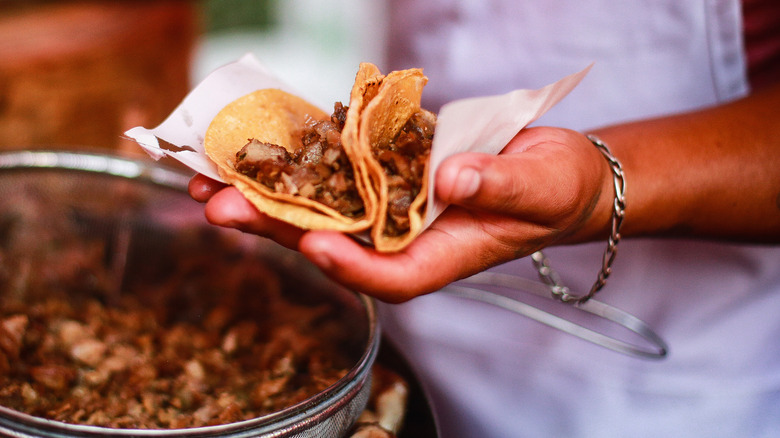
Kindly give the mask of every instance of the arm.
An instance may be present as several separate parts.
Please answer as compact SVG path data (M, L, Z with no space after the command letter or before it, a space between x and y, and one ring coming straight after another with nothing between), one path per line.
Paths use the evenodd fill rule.
M194 180L191 189L194 198L208 202L205 213L211 222L263 235L302 252L335 281L393 303L436 290L453 281L501 263L527 255L546 246L605 239L608 234L613 194L612 177L605 159L582 134L562 129L541 127L521 131L499 156L460 154L445 161L436 175L437 196L452 204L431 226L400 254L379 254L340 233L298 230L265 217L252 208L234 188L227 188L211 196L214 187L200 179ZM615 126L594 131L607 143L623 165L626 175L627 218L624 224L624 235L685 235L767 242L780 242L780 144L780 88L727 105L694 113Z
M763 243L780 243L780 83L761 93L725 105L696 112L600 129L593 132L605 141L622 162L627 176L626 196L629 203L623 234L627 236L688 236Z

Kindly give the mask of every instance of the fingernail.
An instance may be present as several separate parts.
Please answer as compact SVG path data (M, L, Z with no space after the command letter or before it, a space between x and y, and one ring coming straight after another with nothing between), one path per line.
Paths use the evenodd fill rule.
M469 167L465 167L459 171L458 175L457 175L452 194L453 199L466 199L476 194L480 186L481 180L480 174L476 169Z
M330 257L327 253L320 251L315 251L317 252L310 253L309 256L310 261L320 268L321 270L325 271L329 270L332 266L332 261Z

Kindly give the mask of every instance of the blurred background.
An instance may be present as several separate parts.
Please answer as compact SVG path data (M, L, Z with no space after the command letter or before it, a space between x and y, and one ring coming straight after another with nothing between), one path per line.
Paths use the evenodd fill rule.
M133 126L155 127L177 106L191 88L216 68L237 59L247 52L254 53L269 69L301 91L301 95L329 111L334 102L347 99L359 61L382 62L382 2L373 0L42 0L0 0L0 150L85 147L117 149L136 154L141 149L120 137L123 132Z

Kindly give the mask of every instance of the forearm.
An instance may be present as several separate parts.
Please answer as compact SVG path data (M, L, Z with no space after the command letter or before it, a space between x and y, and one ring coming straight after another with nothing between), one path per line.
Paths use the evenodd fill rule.
M622 234L626 236L687 236L758 242L780 242L780 85L769 90L723 106L685 114L603 128L592 132L608 144L623 165L626 176L627 211Z

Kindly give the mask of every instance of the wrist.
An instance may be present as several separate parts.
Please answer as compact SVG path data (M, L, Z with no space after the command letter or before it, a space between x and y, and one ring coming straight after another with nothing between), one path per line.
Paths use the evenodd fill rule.
M605 240L611 235L613 224L613 215L616 199L616 185L615 176L612 166L612 160L616 163L622 181L623 176L620 164L602 140L589 134L583 134L583 141L588 145L584 146L590 155L588 166L594 169L593 180L600 181L590 204L580 216L579 225L572 226L573 232L562 237L557 244L577 244ZM621 184L621 211L625 209L624 191ZM603 155L606 150L607 156Z
M625 179L621 163L612 153L608 146L595 135L587 135L588 139L603 157L609 166L611 176L613 195L610 210L610 224L606 247L602 259L602 265L596 280L590 290L585 295L573 295L567 290L560 290L556 293L557 288L553 288L554 295L562 301L569 302L584 303L594 296L605 284L612 270L611 266L617 254L617 248L621 238L620 232L625 215L626 206L625 191ZM533 255L532 259L539 270L540 274L546 272L550 269L546 259L540 251ZM598 197L599 200L610 197L605 196L609 191L603 191Z

